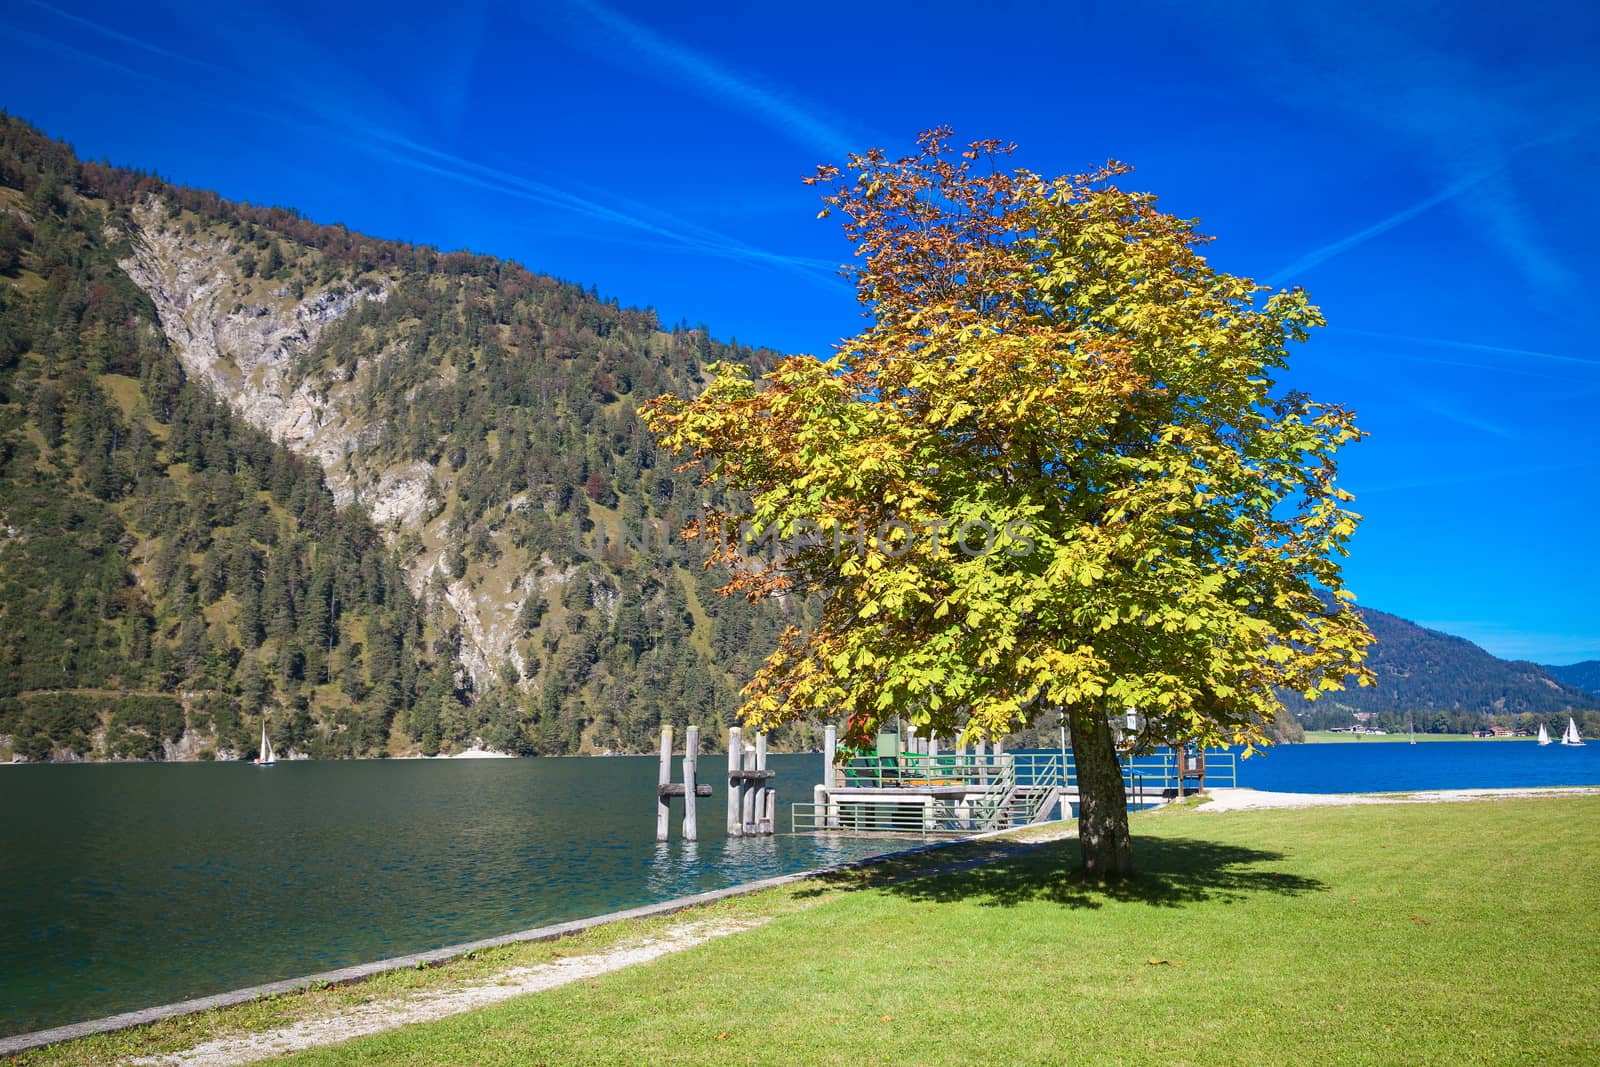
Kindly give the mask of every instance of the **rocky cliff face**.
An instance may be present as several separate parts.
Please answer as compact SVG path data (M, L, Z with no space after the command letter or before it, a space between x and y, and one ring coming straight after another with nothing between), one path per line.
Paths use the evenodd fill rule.
M394 547L406 532L418 535L405 559L413 590L420 592L436 575L442 585L442 603L453 613L461 635L460 660L481 688L508 660L525 673L511 624L538 580L520 577L487 581L477 572L446 581L444 538L431 528L440 487L448 488L450 475L425 462L384 465L370 454L381 429L358 416L356 403L366 379L378 370L386 354L338 369L306 366L326 327L366 301L384 302L390 294L387 280L367 274L358 288L341 281L298 293L247 274L235 243L175 218L159 199L152 197L131 211L135 226L125 235L132 254L118 264L154 302L163 330L188 375L205 382L238 413L290 449L320 463L339 505L363 505Z
M345 460L360 448L360 430L347 417L346 400L353 384L294 380L295 358L313 349L324 327L363 300L385 300L385 289L349 291L344 285L296 296L284 288L269 288L244 277L229 241L201 232L185 232L154 197L133 212L138 227L127 236L134 254L118 264L154 301L163 329L188 374L205 382L249 421L292 449L320 461L341 503L352 501L357 487Z

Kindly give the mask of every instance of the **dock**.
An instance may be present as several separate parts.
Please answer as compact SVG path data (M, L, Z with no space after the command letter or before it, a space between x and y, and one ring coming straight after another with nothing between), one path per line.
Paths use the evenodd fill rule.
M941 753L935 739L917 739L903 752L896 743L880 742L878 753L838 758L835 729L827 727L822 781L814 787L812 800L791 806L791 829L795 832L913 835L967 835L1071 818L1080 797L1071 751L1008 753L981 744L972 752L963 747ZM1221 787L1236 786L1236 757L1226 750L1192 753L1180 747L1140 756L1126 755L1121 762L1129 808L1149 807L1203 789L1207 783Z

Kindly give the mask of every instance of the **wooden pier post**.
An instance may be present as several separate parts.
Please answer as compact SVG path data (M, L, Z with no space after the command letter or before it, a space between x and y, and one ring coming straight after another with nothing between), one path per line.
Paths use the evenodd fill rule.
M755 827L754 832L759 835L770 836L773 832L773 812L768 809L769 795L775 791L765 788L764 781L754 786ZM767 734L763 732L756 737L755 758L756 770L765 771L767 767Z
M838 744L837 739L837 725L829 724L824 727L824 763L822 783L831 789L837 785L837 774L836 765Z
M837 766L838 750L838 730L836 725L830 724L824 728L824 763L822 783L814 793L814 801L818 814L823 816L822 825L830 829L838 827L837 806L829 801L827 791L840 786L841 769Z
M697 841L697 798L713 796L712 785L698 783L699 728L691 725L686 730L686 749L683 761L684 783L672 782L670 764L672 752L673 728L669 725L662 728L657 795L657 842L669 841L671 801L675 797L685 797L685 818L682 831L684 841Z
M978 778L980 785L988 785L988 744L986 739L977 741L975 759L978 766Z
M773 772L767 769L767 737L764 733L756 735L754 745L744 741L739 731L731 730L728 770L728 833L729 837L769 835L775 831L776 813L775 790L767 789L766 784L773 776Z
M660 747L658 787L658 802L656 836L657 842L665 842L669 840L670 826L670 799L665 789L671 782L670 760L672 752L672 741L673 731L671 725L664 725L662 729Z
M732 727L729 731L728 755L729 785L728 791L727 832L729 837L738 837L743 835L743 826L741 805L742 779L735 779L733 774L742 768L743 753L742 732L739 727Z
M750 778L740 778L741 833L753 835L756 831L756 788ZM742 769L748 771L756 770L756 746L746 743L743 758Z
M697 772L699 748L699 728L694 725L689 725L686 732L686 748L683 760L683 772L685 791L685 814L682 830L682 836L685 841L697 841Z

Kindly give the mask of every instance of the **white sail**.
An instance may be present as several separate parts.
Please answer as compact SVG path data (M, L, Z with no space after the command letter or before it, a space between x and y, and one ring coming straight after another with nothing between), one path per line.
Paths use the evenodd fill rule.
M1537 737L1538 744L1542 746L1552 744L1545 724L1541 722Z
M1567 728L1560 744L1572 746L1580 746L1584 744L1580 735L1574 719L1569 716L1569 720Z

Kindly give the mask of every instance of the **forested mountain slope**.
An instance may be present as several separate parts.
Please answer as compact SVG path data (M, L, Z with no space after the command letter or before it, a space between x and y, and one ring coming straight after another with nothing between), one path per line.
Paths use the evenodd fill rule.
M1545 665L1541 668L1550 675L1565 684L1594 693L1600 693L1600 660L1589 660L1571 664L1555 666Z
M669 538L700 501L637 421L636 405L659 392L694 390L706 361L733 358L763 367L773 354L715 342L705 328L662 330L653 316L500 260L364 238L278 209L258 209L77 158L22 122L0 118L0 561L0 743L32 757L247 753L265 715L278 747L319 755L427 753L479 743L517 752L647 749L661 722L726 725L743 681L799 605L751 605L712 594L722 580Z
M1600 709L1600 697L1552 677L1549 669L1530 662L1501 660L1468 640L1422 627L1394 615L1368 608L1359 609L1377 640L1368 660L1376 675L1376 685L1330 693L1311 705L1296 696L1289 704L1312 728L1352 724L1352 711L1397 714L1396 725L1408 711L1427 713L1416 720L1418 729L1438 728L1439 732L1471 730L1484 724L1488 715L1547 715L1577 709Z

